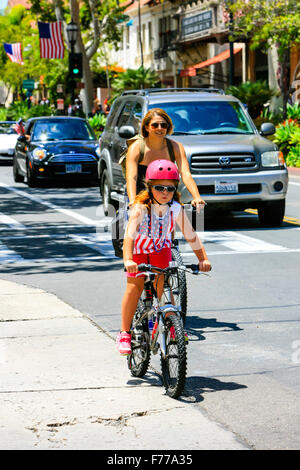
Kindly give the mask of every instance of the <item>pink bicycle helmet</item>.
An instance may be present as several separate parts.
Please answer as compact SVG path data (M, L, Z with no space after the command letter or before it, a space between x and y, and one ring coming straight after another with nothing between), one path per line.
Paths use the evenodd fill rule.
M175 164L168 160L164 159L162 160L156 160L150 163L147 168L146 173L146 181L153 180L175 180L179 181L179 173L177 168Z

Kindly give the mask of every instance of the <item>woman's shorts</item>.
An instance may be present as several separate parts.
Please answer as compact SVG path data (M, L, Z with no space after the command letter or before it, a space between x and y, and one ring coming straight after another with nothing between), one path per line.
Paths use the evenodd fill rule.
M145 263L146 264L150 264L154 266L156 266L163 269L169 266L169 262L172 261L172 254L171 249L170 247L162 249L159 253L155 252L148 254L133 254L133 261L139 264ZM140 272L136 273L127 273L126 271L126 276L129 277L136 277L136 275Z

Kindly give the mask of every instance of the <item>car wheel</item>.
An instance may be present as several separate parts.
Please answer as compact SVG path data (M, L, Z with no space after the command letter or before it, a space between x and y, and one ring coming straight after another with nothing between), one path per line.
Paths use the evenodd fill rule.
M113 217L118 206L117 202L111 199L111 187L109 179L107 170L104 170L102 175L101 184L101 191L103 206L103 208L105 216Z
M263 203L258 209L258 215L260 223L264 225L275 227L281 225L284 217L285 211L285 199L281 200L270 202Z
M37 185L37 178L33 175L32 170L30 167L29 162L28 160L27 162L27 167L26 165L27 171L27 183L29 187L36 187Z
M13 177L15 182L24 182L24 176L19 173L18 165L17 163L16 156L14 156L13 161Z

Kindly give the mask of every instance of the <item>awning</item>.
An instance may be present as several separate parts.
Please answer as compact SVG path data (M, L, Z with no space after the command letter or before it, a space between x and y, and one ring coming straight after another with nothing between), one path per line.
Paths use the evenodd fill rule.
M189 67L185 69L180 72L180 76L195 76L196 74L196 70L202 68L208 67L212 65L223 61L224 60L228 59L230 56L230 49L226 49L226 50L215 56L203 62L201 62L193 66ZM233 49L234 54L236 54L242 50L242 46L240 46L234 47L234 51Z

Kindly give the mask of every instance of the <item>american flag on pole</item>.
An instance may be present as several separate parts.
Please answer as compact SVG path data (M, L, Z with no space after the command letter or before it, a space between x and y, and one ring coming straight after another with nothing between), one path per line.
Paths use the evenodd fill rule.
M64 56L64 45L62 31L62 24L59 20L59 22L48 23L44 23L38 22L39 33L40 43L40 58L55 59L55 58L62 59Z
M21 43L11 43L13 44L4 43L4 48L7 55L11 61L19 64L23 64L24 63L22 57Z

